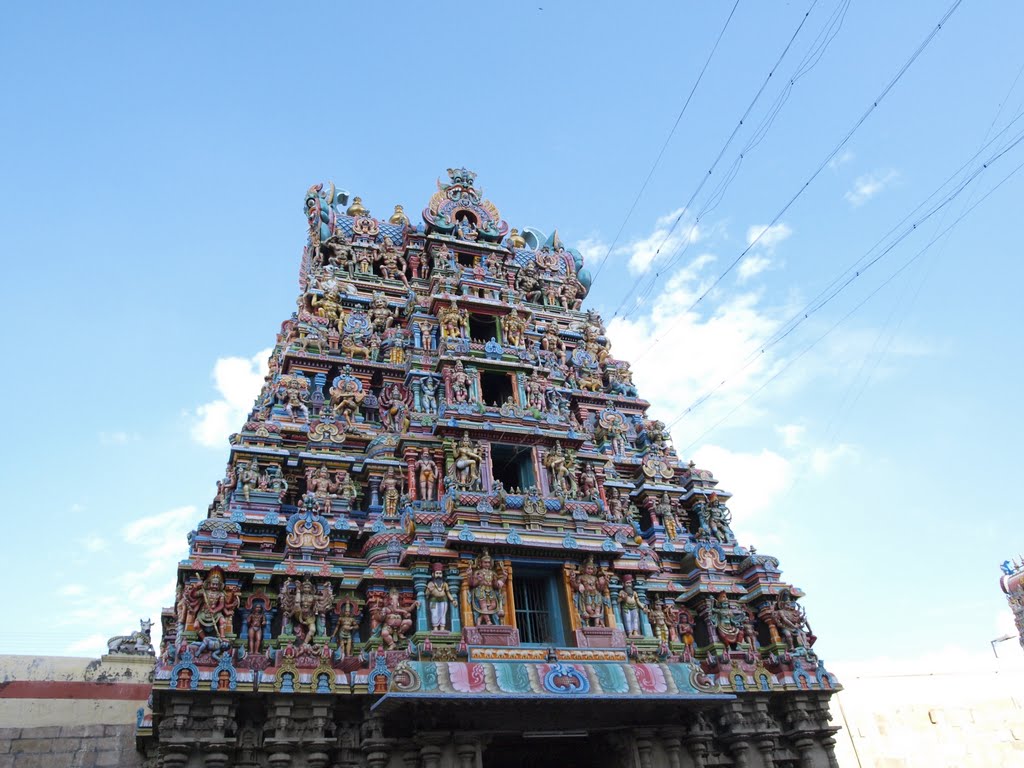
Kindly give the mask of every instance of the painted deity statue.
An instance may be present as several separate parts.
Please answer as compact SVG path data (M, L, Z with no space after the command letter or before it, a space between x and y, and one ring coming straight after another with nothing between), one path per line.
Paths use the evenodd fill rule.
M600 627L605 626L605 607L608 596L609 575L603 568L599 568L591 556L584 564L581 573L574 570L570 572L570 583L575 595L574 600L580 621L583 626Z
M600 493L598 487L598 479L593 467L588 463L583 468L580 474L579 489L579 497L586 500L595 501L600 500Z
M418 482L419 499L427 501L436 501L438 468L428 447L423 447L419 458L415 464L415 471Z
M665 605L659 595L655 595L646 611L654 636L663 643L668 643L670 638L668 620L665 610Z
M210 636L223 639L224 635L232 632L232 621L234 609L238 604L237 592L225 586L223 574L219 568L214 568L207 576L200 587L192 592L194 622L200 638Z
M792 594L787 588L778 594L775 604L768 610L768 618L780 634L790 650L809 647L810 630L804 609L793 600Z
M378 399L378 409L381 422L385 429L391 432L404 432L408 430L410 424L408 414L410 402L410 396L396 382L389 387L385 385L381 390Z
M468 314L467 310L459 308L455 299L453 298L449 307L443 307L439 309L437 315L440 326L441 338L463 338L465 325L468 318Z
M640 600L640 596L635 592L633 575L627 574L623 579L623 586L618 596L618 600L624 628L627 638L641 637L640 614L644 607Z
M395 315L389 307L386 296L381 292L374 292L367 315L374 331L382 335L391 327L395 320Z
M548 383L546 379L535 372L526 379L524 387L527 397L527 406L541 412L545 411L545 394L548 388Z
M538 304L542 302L542 289L541 282L538 276L537 269L532 261L519 271L515 281L516 287L524 296L527 301Z
M481 450L469 438L468 432L464 432L463 436L455 449L453 459L449 469L449 476L453 477L461 488L473 490L480 488L481 481L480 468L483 458Z
M437 397L438 385L435 379L431 376L424 376L421 380L422 394L421 398L423 411L432 414L437 413L438 409L438 401Z
M388 599L377 608L378 622L380 629L380 636L385 649L392 650L396 648L399 641L407 636L413 624L410 610L402 605L398 589L393 586L389 591Z
M451 369L449 384L453 402L459 404L468 402L470 398L470 389L471 381L469 376L465 371L461 360L456 362L454 369Z
M456 601L451 592L449 586L444 580L443 567L442 563L434 563L432 571L432 577L425 587L425 593L432 631L446 631L448 624L449 605L456 606Z
M389 517L397 516L398 506L402 488L402 477L396 473L394 466L389 466L385 474L381 480L379 486L383 502L384 514Z
M667 492L663 492L654 507L655 522L663 526L667 537L671 540L676 538L678 532L677 527L677 523L672 504Z
M255 458L247 464L239 464L240 468L237 473L237 490L241 491L243 498L247 503L250 499L250 492L257 489L261 476L257 460Z
M255 602L249 613L247 623L248 627L247 632L247 652L250 654L259 654L261 650L264 630L266 623L266 613L262 602Z
M407 267L406 261L396 248L391 238L385 237L381 248L375 258L381 276L385 279L400 280L408 288L408 281L405 274Z
M543 336L541 340L541 348L546 352L550 353L555 356L560 365L564 366L566 362L566 349L565 344L559 336L557 326L553 323L549 323L546 328Z
M735 542L735 537L730 526L731 514L727 507L721 503L717 495L713 492L706 500L698 499L693 508L698 522L701 533L725 542Z
M350 600L342 603L342 608L332 637L337 639L339 651L342 656L353 656L353 642L359 627L360 623Z
M327 514L331 514L331 504L338 487L337 481L332 481L329 471L324 465L318 468L308 467L306 471L307 491L315 495L323 512Z
M719 640L729 647L735 647L743 638L745 625L747 618L746 611L735 601L730 599L725 592L720 592L716 600L709 600L707 610L710 622Z
M513 309L511 313L503 320L502 326L504 334L504 341L508 346L521 347L525 345L525 332L527 325L527 318L521 315L517 309Z
M467 573L467 581L469 591L470 605L475 626L501 624L504 617L504 590L507 578L504 568L500 563L496 567L486 548Z
M575 477L575 456L573 450L566 453L562 450L560 441L556 441L555 447L546 453L543 460L543 465L548 471L550 488L555 493L561 495L575 495L577 491L577 485Z

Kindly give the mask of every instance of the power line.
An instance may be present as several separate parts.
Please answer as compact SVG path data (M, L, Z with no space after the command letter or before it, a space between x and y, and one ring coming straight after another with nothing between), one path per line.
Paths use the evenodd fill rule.
M850 0L841 0L797 66L790 78L721 179L712 191L695 217L682 241L681 245L667 262L656 269L648 278L647 283L637 296L632 307L618 316L628 318L642 306L642 302L653 290L662 274L670 270L680 261L694 241L694 235L701 220L709 213L715 210L724 198L725 193L738 175L744 159L762 142L790 96L796 83L815 67L823 56L825 51L840 31L850 4ZM654 260L668 239L669 235L663 241L655 255ZM635 282L638 286L643 278L641 274ZM625 305L625 298L616 313Z
M684 453L717 428L770 384L777 379L802 357L830 334L900 274L918 260L934 244L954 228L968 215L1024 167L1024 161L1013 169L980 199L968 208L947 227L934 237L920 250L902 265L837 321L790 360L735 407L684 448L680 453ZM684 415L680 415L668 425L671 429Z
M817 4L818 0L813 0L781 53L770 70L753 98L707 172L702 178L694 192L682 209L657 249L653 258L656 259L661 250L677 228L684 214L688 210L732 142L767 86L774 73L792 46L812 11ZM619 310L625 305L642 278L638 277L615 311L613 317L618 315Z
M642 195L651 179L676 131L686 110L712 59L724 34L730 23L738 7L740 0L736 0L712 48L679 113L654 162L626 215L604 257L598 266L592 278L592 285L596 281L608 260L624 229L631 217Z
M944 25L961 4L963 0L955 0L935 26L844 136L826 156L820 164L754 239L740 253L697 299L682 313L682 318L699 305L722 280L734 269L804 193L830 162L845 146L860 127L875 110L919 57L941 30ZM635 360L642 358L667 336L676 327L673 325L652 342Z
M1011 122L944 181L926 198L883 236L849 267L842 272L800 310L793 315L773 334L760 342L742 364L688 406L672 423L676 423L702 405L731 379L748 368L760 357L791 334L802 324L833 300L845 289L920 227L924 223L958 197L968 185L1006 154L1024 140L1024 130L1020 131L963 179L936 204L896 236L879 254L862 266L858 266L894 232L920 210L955 178L975 159L1024 115L1023 110Z

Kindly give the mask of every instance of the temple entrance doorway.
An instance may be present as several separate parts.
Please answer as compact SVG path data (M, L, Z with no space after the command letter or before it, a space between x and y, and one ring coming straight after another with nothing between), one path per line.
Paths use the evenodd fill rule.
M494 737L484 750L482 762L484 768L613 768L619 764L605 740L593 734L565 737L546 734L540 737L499 735Z

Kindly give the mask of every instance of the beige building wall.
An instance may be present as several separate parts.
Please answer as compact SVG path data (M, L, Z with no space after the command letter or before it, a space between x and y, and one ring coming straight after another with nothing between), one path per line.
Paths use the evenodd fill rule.
M968 659L951 655L947 658L924 659L908 668L890 664L864 666L831 664L844 689L831 699L834 722L844 728L837 736L836 754L841 768L1010 768L1024 765L1024 655L1010 646L999 650L1008 654L999 660L993 656Z
M135 746L135 725L138 708L145 707L149 694L153 657L105 656L101 659L63 657L0 656L0 768L87 768L109 766L113 768L137 768L143 761Z

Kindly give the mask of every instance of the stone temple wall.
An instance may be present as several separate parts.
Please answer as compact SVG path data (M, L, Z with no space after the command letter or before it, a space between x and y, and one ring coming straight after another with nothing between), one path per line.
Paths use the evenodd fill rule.
M137 768L143 765L142 755L136 751L135 728L138 710L145 706L149 693L153 659L145 656L106 656L101 659L62 657L0 656L0 768Z

